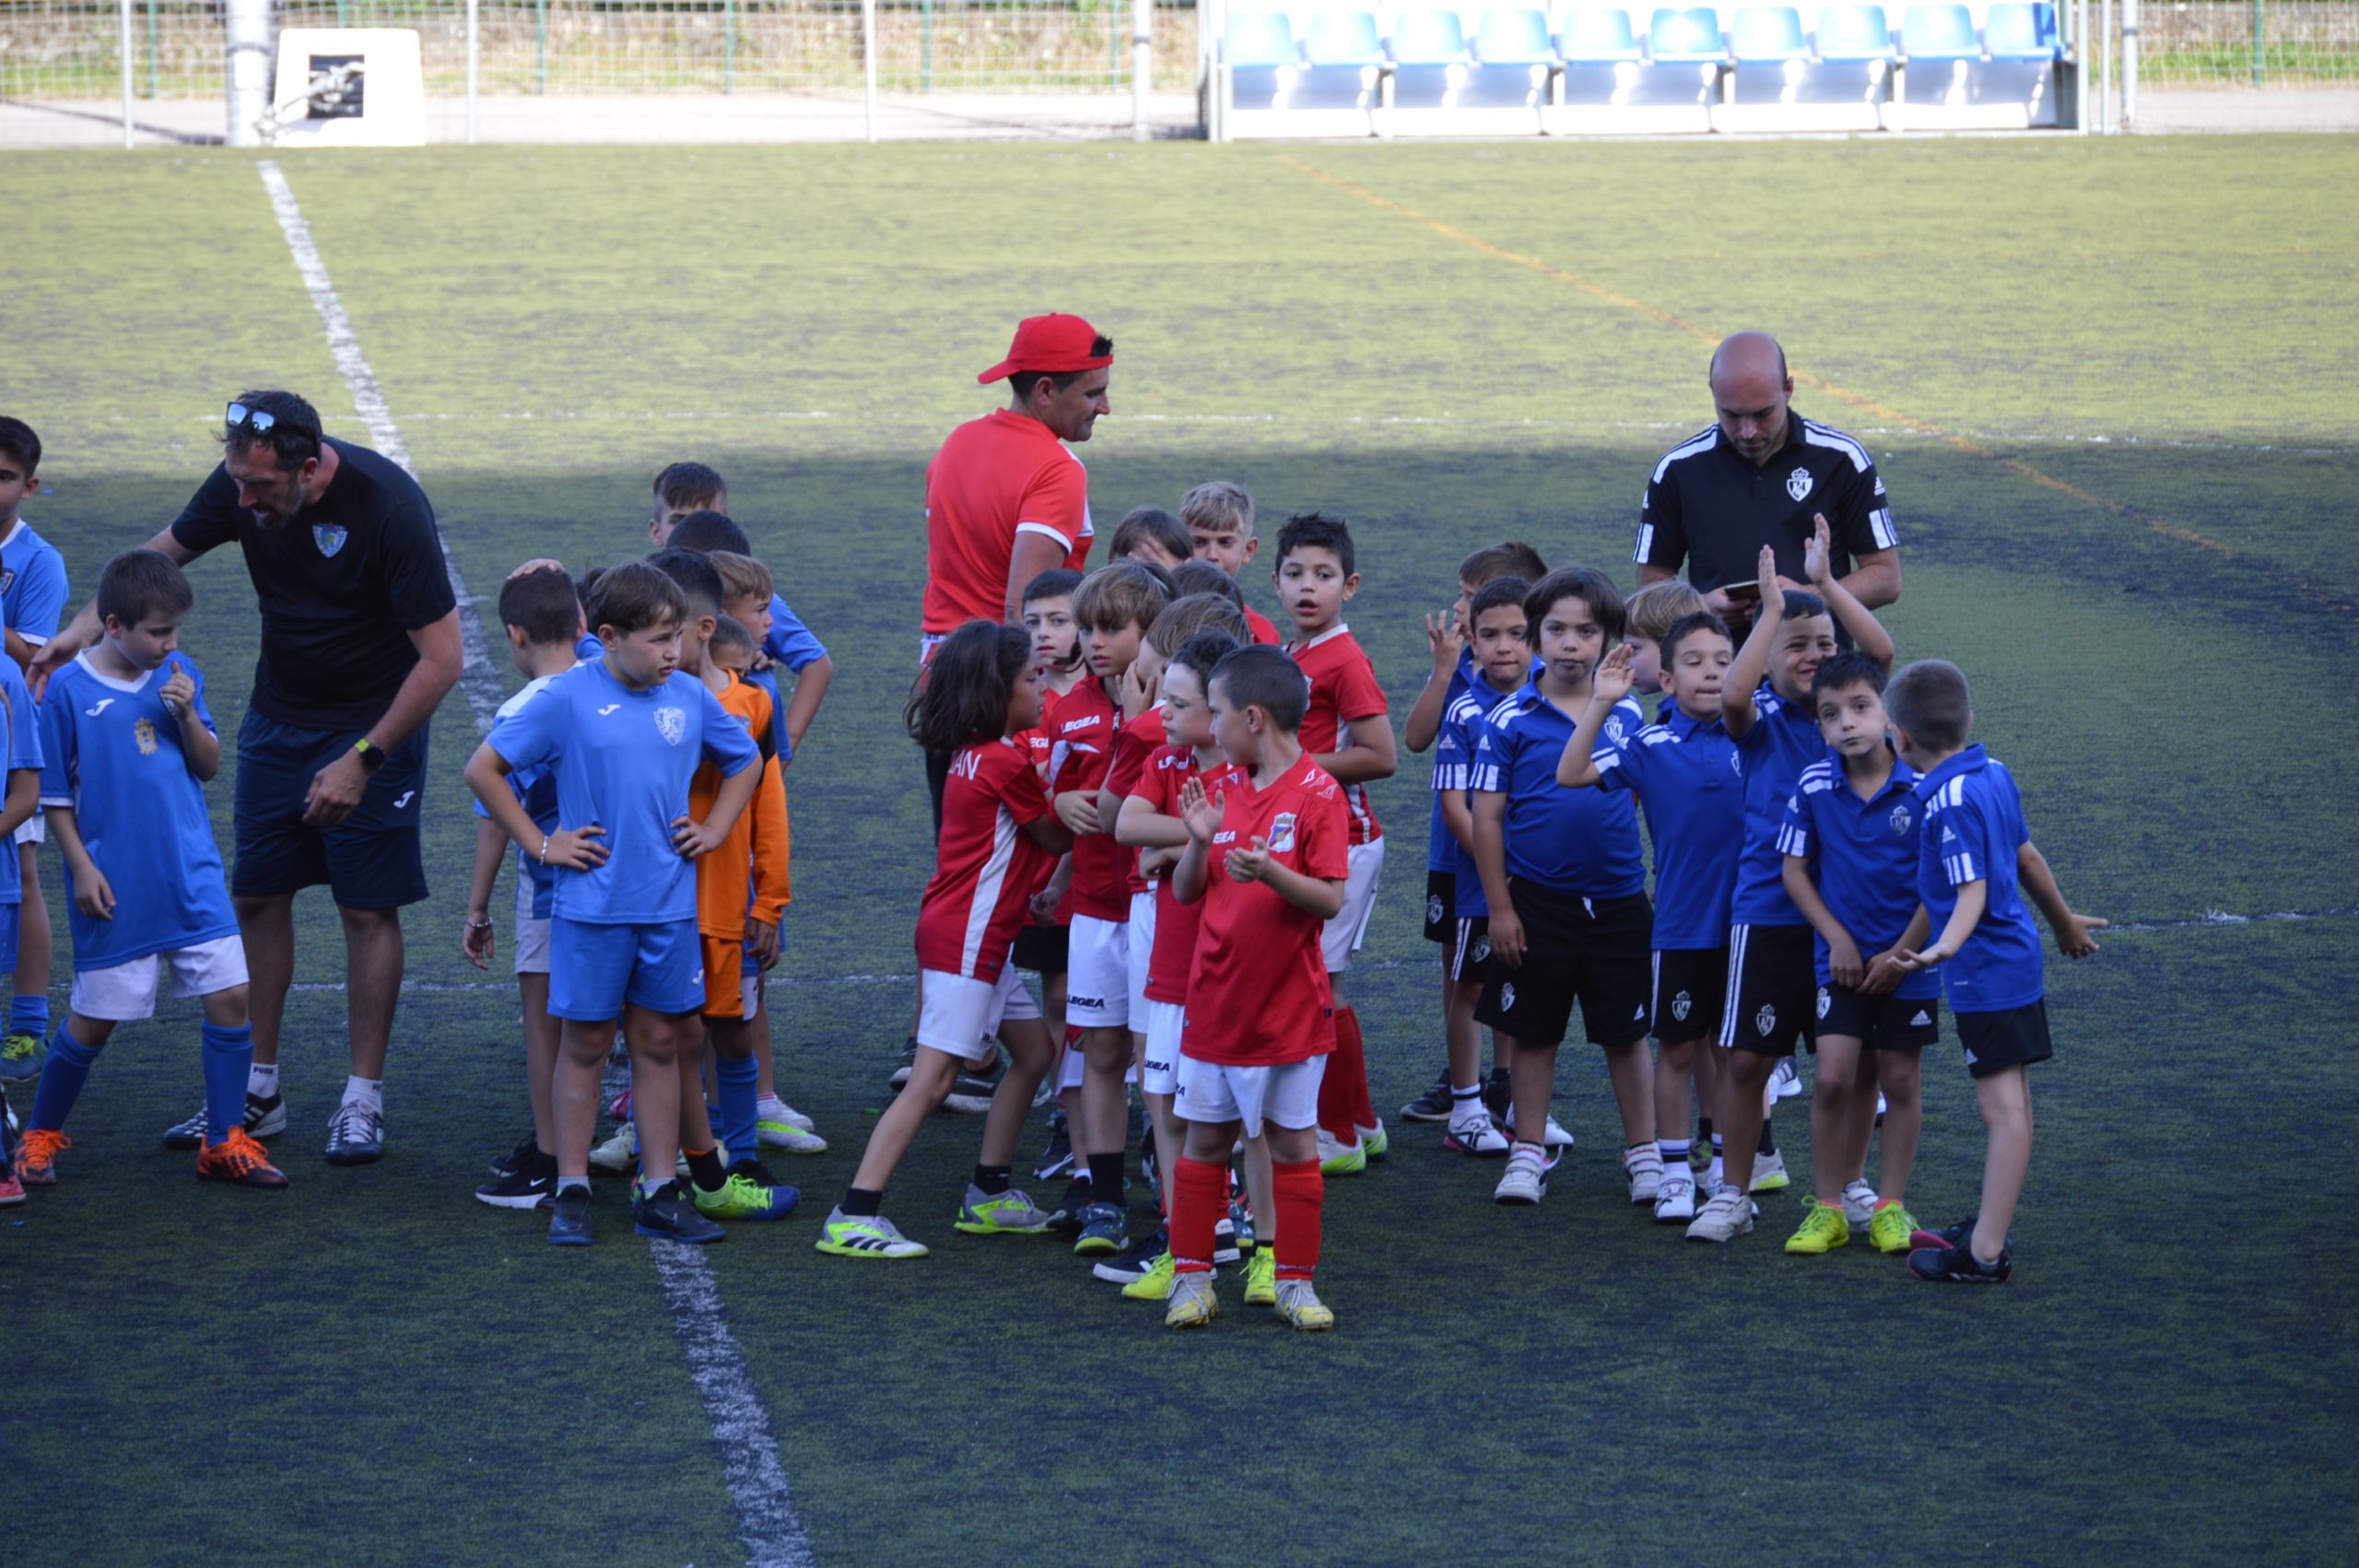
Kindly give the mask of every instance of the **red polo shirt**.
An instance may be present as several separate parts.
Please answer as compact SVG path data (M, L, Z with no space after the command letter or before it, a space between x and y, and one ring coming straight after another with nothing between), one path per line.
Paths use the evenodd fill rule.
M921 630L929 637L944 637L972 618L998 622L1003 618L1010 563L1018 535L1028 532L1054 540L1065 553L1064 566L1082 570L1092 539L1086 468L1043 423L1003 408L960 426L947 438L926 470L928 579L924 594Z

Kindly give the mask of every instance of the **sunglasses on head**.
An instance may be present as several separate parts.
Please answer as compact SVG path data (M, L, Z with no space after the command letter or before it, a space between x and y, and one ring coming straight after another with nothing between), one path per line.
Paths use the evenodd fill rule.
M255 435L266 436L276 427L276 416L265 411L251 408L241 402L232 401L227 404L226 419L229 429L248 431Z

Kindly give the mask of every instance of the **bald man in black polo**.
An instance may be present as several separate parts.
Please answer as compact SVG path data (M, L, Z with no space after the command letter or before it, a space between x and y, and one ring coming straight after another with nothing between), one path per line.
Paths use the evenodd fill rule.
M1635 555L1641 584L1675 579L1684 564L1690 582L1740 635L1757 607L1746 587L1757 579L1759 553L1764 544L1775 549L1780 579L1791 589L1807 589L1802 555L1818 515L1827 518L1835 547L1834 572L1868 608L1886 606L1901 595L1901 568L1895 532L1884 486L1863 445L1840 430L1796 415L1790 406L1793 384L1781 346L1765 333L1747 331L1731 335L1717 347L1709 370L1717 423L1672 448L1659 462L1646 490Z

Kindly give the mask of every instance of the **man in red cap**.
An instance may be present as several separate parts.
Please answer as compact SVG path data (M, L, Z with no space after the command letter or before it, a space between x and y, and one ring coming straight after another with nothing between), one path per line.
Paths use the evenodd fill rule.
M921 623L923 654L963 623L979 618L1020 625L1022 591L1036 575L1059 567L1082 569L1093 540L1086 469L1065 444L1089 440L1096 420L1108 413L1113 343L1078 315L1051 314L1021 321L1006 357L977 378L980 383L1010 382L1010 404L954 429L927 468L928 572ZM946 755L929 757L929 778L938 826Z

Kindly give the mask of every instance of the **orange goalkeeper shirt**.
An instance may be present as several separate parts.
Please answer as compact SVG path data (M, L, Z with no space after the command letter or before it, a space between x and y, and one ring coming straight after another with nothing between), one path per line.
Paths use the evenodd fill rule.
M715 695L722 708L746 724L761 753L761 778L752 801L739 816L722 845L697 861L698 922L700 934L731 941L746 937L748 910L762 922L775 925L790 898L788 820L782 780L773 744L772 702L763 687L731 677L731 685ZM699 766L690 784L689 811L700 822L710 813L723 779L719 768L709 762Z

